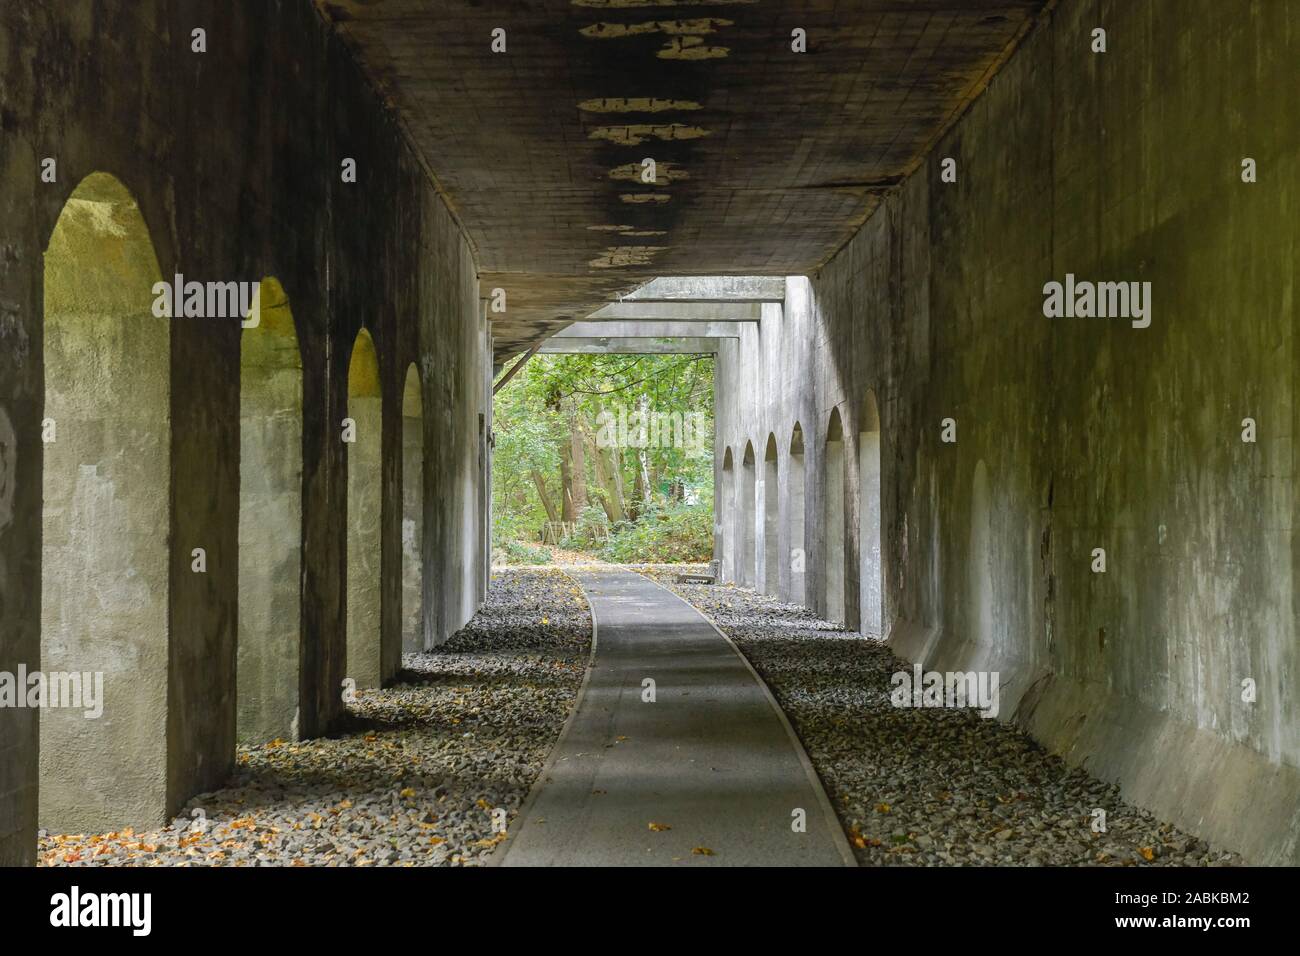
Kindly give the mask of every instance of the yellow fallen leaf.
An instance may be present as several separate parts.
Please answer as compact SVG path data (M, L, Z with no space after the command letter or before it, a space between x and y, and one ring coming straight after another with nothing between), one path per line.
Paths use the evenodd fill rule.
M886 803L877 803L875 807L876 812L884 814L887 814L891 812L890 806Z
M407 787L400 791L399 795L404 798L412 798L416 795L416 791L413 788Z
M671 830L671 826L666 824L654 822L649 822L648 827L651 831L658 832Z
M1141 847L1138 852L1145 860L1149 862L1153 860L1155 855L1152 847Z
M694 847L692 850L692 855L713 856L714 852L710 848L704 847Z

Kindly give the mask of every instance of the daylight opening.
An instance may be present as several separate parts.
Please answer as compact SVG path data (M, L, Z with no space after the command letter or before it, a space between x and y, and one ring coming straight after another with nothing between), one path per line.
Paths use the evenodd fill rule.
M564 353L535 355L494 397L493 564L638 563L709 563L713 556L713 356L709 354L639 354Z

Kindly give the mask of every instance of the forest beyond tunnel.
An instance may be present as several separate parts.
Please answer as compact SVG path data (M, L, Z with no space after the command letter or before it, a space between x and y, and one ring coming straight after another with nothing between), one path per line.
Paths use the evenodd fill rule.
M1031 922L1070 908L1072 925L1131 917L1138 870L1219 866L1230 903L1160 915L1255 917L1241 900L1260 868L1300 864L1300 487L1297 483L1300 230L1300 3L1239 0L863 0L859 4L761 0L184 0L54 0L0 4L0 867L24 867L8 898L18 921L45 917L76 866L81 890L148 888L160 922L193 913L184 883L116 868L277 868L278 876L227 875L203 912L312 912L293 867L806 866L832 887L859 886L838 865L929 867L921 893L901 881L872 886L876 908L933 920L932 899L987 914L1014 897ZM405 881L381 899L427 907L428 885ZM986 881L955 868L1038 867ZM570 904L576 881L539 881Z

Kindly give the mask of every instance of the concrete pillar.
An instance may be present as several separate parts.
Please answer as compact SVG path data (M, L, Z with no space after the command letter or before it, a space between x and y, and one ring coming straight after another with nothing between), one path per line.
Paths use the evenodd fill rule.
M756 488L754 458L752 444L747 444L736 495L736 552L739 563L738 582L747 587L754 587L756 579L755 517L755 500Z
M355 341L348 373L348 410L353 432L346 437L348 486L347 501L347 676L356 682L356 688L378 687L381 683L381 594L380 590L382 481L381 475L382 425L382 403L378 363L373 342L368 332L362 328Z
M27 666L44 674L46 695L39 722L40 825L54 832L91 832L162 824L166 814L168 754L170 466L170 319L153 316L151 288L162 277L152 243L135 200L113 176L93 173L74 190L55 227L45 257L44 373L45 378L40 660ZM187 552L176 559L189 564L189 541L173 543Z
M261 281L255 321L241 333L240 399L239 605L237 664L237 740L249 744L299 737L299 715L301 612L303 376L297 336L288 301L278 281L272 278Z
M780 591L781 555L779 539L780 534L779 511L779 473L776 442L773 436L769 436L763 471L763 486L761 494L762 572L759 579L764 593L777 597Z
M827 442L825 461L825 486L823 528L825 547L823 558L823 579L825 583L822 612L828 620L842 623L845 619L845 526L844 453L842 440L837 437ZM838 414L836 414L834 435L838 436Z
M401 535L402 561L402 651L408 653L421 651L425 647L423 570L422 553L423 547L424 461L421 389L417 367L412 363L407 373L402 402L402 501L403 505Z
M882 532L880 454L880 428L874 395L869 393L865 402L858 442L859 506L858 510L859 522L858 534L860 567L859 572L861 630L863 634L883 635L883 585L881 537Z
M789 549L785 563L788 568L788 589L782 597L790 603L804 605L806 601L806 562L805 521L806 496L805 491L805 459L802 449L802 440L800 435L796 451L792 451L787 476L788 497L787 506L789 533Z

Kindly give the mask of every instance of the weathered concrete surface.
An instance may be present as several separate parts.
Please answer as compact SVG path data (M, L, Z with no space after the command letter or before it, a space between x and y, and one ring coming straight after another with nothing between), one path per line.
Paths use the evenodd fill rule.
M363 323L373 330L382 371L384 447L382 534L385 562L401 562L399 486L402 374L414 360L421 368L428 472L424 550L426 596L439 595L435 639L450 633L472 614L485 582L483 427L489 347L471 248L394 121L360 73L349 53L307 3L248 0L87 0L70 4L3 3L0 13L0 671L40 666L41 604L42 421L46 379L42 254L70 194L91 172L111 172L137 202L164 278L179 272L202 282L279 277L292 304L303 364L301 734L325 733L340 714L345 651L346 469L339 425L347 413L346 366L352 340ZM165 508L166 525L152 540L167 546L167 660L164 679L165 717L149 731L166 744L155 758L137 754L164 780L165 809L219 783L231 768L236 729L240 427L239 323L225 320L173 319L170 348L153 341L148 356L167 356L170 370L167 482L149 489ZM30 708L0 708L0 863L31 862L37 818L38 723ZM383 623L390 674L400 653L401 576L383 572ZM358 182L341 182L342 158L357 159ZM206 548L208 573L192 573L190 552ZM134 679L105 686L106 697L138 691ZM206 28L207 53L191 52L191 30ZM57 182L41 182L41 160L57 160Z
M503 865L716 865L852 865L853 858L840 825L802 749L771 696L737 650L691 606L638 573L612 570L581 573L580 580L592 606L596 632L593 662L576 709L505 845ZM793 815L801 811L807 830L796 831ZM646 678L654 681L654 701L646 701Z
M730 302L708 303L684 302L641 302L625 301L610 303L587 315L582 321L590 323L614 321L657 322L700 322L704 323L727 322L758 322L761 318L762 302Z
M1290 94L1300 56L1300 26L1293 5L1158 1L1139 4L1062 2L919 168L812 281L790 280L784 312L768 305L762 324L719 352L718 456L739 455L774 431L784 444L799 421L806 437L809 589L825 612L827 435L833 411L844 419L845 594L850 626L860 624L860 445L868 389L879 398L884 624L897 650L935 670L1000 670L1002 709L1066 759L1122 784L1127 798L1259 862L1300 863L1300 645L1296 621L1297 517L1297 236L1300 220L1300 126ZM1152 325L1138 330L1122 319L1044 318L1043 285L1070 273L1087 280L1151 280ZM1109 53L1090 52L1091 30L1108 30ZM1242 158L1258 162L1258 183L1242 183ZM957 182L940 181L942 158L956 158ZM1259 423L1258 443L1240 440L1246 416ZM956 419L957 443L940 442L944 418ZM1092 573L1092 549L1107 551L1107 572ZM1259 687L1254 704L1241 699L1246 678Z
M492 317L498 362L540 340L555 317L580 318L594 306L657 276L791 274L818 269L838 250L996 69L1045 0L877 0L838 4L821 0L657 4L639 0L595 0L513 3L491 0L314 0L343 34L397 111L467 229L482 265L482 289L507 288L510 308ZM640 181L645 158L655 159L653 182ZM795 26L807 32L802 48L791 36Z
M424 611L422 547L424 538L424 459L421 385L417 368L413 364L407 372L402 404L402 566L402 652L417 652L425 649L426 643Z
M383 400L378 361L370 334L363 328L354 343L348 370L348 415L351 432L343 439L347 445L347 658L346 677L355 682L356 689L379 687L383 681L381 658L381 623L382 479Z
M785 282L779 277L747 276L698 276L694 277L658 277L622 297L622 301L653 302L727 303L734 302L782 302L785 294Z
M593 323L576 322L550 336L551 341L567 338L620 337L662 338L687 337L728 338L739 338L741 324L737 322L709 322L705 323L685 322L628 320Z
M538 350L539 354L710 354L718 351L718 340L706 338L677 338L666 340L658 340L647 338L586 338L553 336Z
M40 716L40 825L56 832L86 832L110 828L119 813L148 825L161 824L165 792L168 646L168 568L169 322L152 316L150 288L161 277L147 228L134 201L117 180L103 174L90 177L74 193L54 228L44 260L44 353L49 383L45 396L44 477L42 519L43 544L40 668L46 672L46 694L60 692ZM55 677L75 673L76 684Z
M237 740L249 744L298 739L302 646L301 607L302 454L303 417L302 362L291 308L278 279L261 279L255 324L242 331L240 351L240 414L239 589L237 659Z

